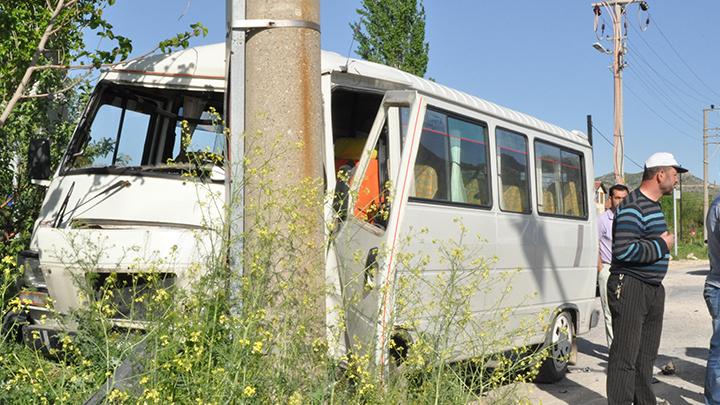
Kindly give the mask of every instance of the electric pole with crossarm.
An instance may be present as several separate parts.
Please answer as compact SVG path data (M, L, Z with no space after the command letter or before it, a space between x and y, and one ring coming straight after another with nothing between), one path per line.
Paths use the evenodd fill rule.
M623 109L622 72L625 65L624 56L625 52L626 24L624 19L627 6L632 3L638 3L642 11L647 11L648 7L646 1L634 0L609 0L592 4L595 17L594 22L595 33L600 28L598 39L612 41L613 47L612 51L606 49L601 42L594 42L593 47L604 54L612 54L613 58L612 68L614 81L614 149L613 154L615 183L624 184L624 169L623 165L624 151ZM612 19L612 35L605 35L605 22L599 23L603 8Z

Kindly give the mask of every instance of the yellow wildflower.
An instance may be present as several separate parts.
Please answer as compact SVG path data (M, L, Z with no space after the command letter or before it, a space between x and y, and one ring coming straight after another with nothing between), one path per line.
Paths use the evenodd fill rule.
M262 350L263 346L263 342L261 341L256 341L253 346L252 352L255 353L260 353Z

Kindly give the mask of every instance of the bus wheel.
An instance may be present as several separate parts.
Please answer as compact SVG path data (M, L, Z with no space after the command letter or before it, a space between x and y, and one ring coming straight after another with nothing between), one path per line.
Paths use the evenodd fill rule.
M552 324L546 339L545 347L548 349L548 357L544 359L539 371L536 381L546 383L553 383L562 380L567 372L567 367L573 354L574 340L574 326L570 312L564 311L556 316Z

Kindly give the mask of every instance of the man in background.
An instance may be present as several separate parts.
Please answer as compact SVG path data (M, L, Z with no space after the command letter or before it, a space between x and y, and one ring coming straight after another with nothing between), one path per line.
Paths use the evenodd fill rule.
M607 290L607 282L610 275L610 265L612 261L612 230L616 209L629 193L628 189L625 185L619 184L615 184L609 190L609 200L610 204L609 208L599 215L598 222L599 244L598 269L598 277L597 279L602 307L604 315L606 336L608 348L610 348L613 340L612 321L611 313L608 305Z

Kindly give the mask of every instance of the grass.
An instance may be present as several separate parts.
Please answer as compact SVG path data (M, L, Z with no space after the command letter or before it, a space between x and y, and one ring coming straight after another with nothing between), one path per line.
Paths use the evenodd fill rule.
M696 258L702 260L708 260L708 255L707 248L706 244L700 241L696 241L692 242L691 241L687 242L678 244L678 252L677 257L674 256L675 259L683 260L688 258L688 255L691 254ZM674 250L671 252L674 253Z

